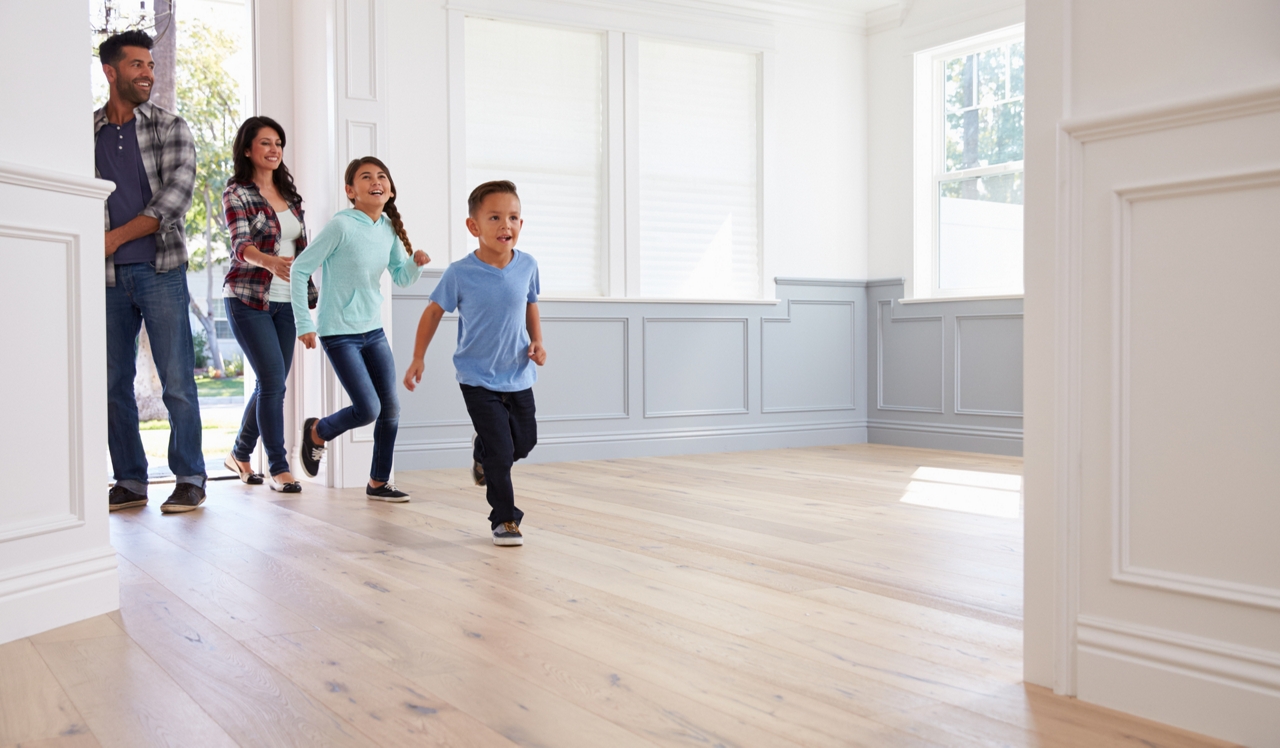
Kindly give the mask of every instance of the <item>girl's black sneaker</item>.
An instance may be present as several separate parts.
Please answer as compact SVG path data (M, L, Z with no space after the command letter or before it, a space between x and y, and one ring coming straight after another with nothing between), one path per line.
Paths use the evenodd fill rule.
M314 424L320 419L314 418L307 418L304 422L302 437L300 444L300 460L303 472L309 477L314 477L318 474L319 464L325 452L325 446L314 444L311 436Z

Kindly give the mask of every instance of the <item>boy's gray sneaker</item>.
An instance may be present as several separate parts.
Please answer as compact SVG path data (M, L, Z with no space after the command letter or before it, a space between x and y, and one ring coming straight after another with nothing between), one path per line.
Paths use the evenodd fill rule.
M521 546L523 543L523 538L519 526L514 522L506 522L494 528L493 529L493 543L498 546Z

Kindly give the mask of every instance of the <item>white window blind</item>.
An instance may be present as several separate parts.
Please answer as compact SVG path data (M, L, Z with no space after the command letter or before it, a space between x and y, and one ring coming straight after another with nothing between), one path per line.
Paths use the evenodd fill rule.
M468 190L489 180L508 179L518 185L525 224L518 246L536 257L540 266L544 292L553 295L597 296L603 293L602 260L605 249L604 178L604 35L468 17L465 23L466 142Z
M759 193L759 59L757 54L720 50L642 38L639 42L639 217L641 293L645 296L675 298L754 298L760 296Z

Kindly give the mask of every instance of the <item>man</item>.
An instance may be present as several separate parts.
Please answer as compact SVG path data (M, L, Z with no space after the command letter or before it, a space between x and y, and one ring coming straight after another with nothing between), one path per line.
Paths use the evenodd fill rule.
M116 188L106 201L106 294L108 418L108 443L116 482L109 492L110 511L144 505L147 501L148 463L140 436L134 389L136 345L141 323L145 322L170 418L169 466L176 478L176 488L161 508L164 513L192 511L204 503L206 478L201 441L201 422L194 376L194 348L188 317L184 216L192 201L197 160L190 130L182 118L148 103L154 83L153 40L141 31L129 31L111 36L100 45L99 57L110 88L108 104L94 113L95 156L97 176L115 182Z

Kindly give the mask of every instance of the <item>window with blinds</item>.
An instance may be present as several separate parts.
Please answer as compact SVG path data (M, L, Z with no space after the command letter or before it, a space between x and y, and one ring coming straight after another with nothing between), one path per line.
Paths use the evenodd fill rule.
M678 298L754 298L760 296L759 127L759 55L641 38L639 45L639 212L641 295Z
M604 34L468 17L465 22L465 79L467 178L468 189L489 180L508 179L517 184L526 221L518 246L538 259L544 291L547 295L588 296L604 294L603 261L605 250L604 73Z

